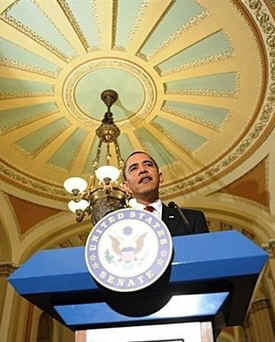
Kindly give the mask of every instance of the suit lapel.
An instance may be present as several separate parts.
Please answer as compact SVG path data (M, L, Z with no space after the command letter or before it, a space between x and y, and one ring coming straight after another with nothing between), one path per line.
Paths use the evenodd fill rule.
M177 229L177 228L181 223L182 220L181 219L179 216L179 214L175 208L170 208L163 204L162 211L162 219L169 229L172 234L174 234Z
M162 216L162 220L164 221L168 228L170 232L173 236L178 235L186 235L191 234L193 233L192 226L191 224L187 224L180 214L177 208L170 208L163 204Z

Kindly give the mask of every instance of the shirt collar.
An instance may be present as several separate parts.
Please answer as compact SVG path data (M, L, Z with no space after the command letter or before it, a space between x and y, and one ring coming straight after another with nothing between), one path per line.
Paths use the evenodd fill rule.
M134 198L130 200L130 204L129 202L131 208L139 210L144 210L145 206L145 205L140 203ZM157 212L160 213L162 212L162 203L160 199L159 199L155 201L154 202L149 204L150 206L154 207Z

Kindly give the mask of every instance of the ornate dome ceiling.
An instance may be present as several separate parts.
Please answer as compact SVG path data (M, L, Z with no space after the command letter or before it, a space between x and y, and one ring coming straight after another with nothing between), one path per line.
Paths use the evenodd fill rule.
M62 184L68 176L79 175L87 179L90 173L97 146L95 131L107 109L99 97L104 89L115 89L119 94L119 99L112 107L115 121L121 131L119 142L123 158L133 150L146 150L156 159L166 175L166 181L161 190L164 199L181 192L190 193L203 188L226 175L252 155L268 136L273 127L272 108L274 89L271 72L275 31L272 18L267 7L261 1L201 0L48 0L3 0L0 6L0 176L6 190L23 198L50 199L64 204L66 196Z

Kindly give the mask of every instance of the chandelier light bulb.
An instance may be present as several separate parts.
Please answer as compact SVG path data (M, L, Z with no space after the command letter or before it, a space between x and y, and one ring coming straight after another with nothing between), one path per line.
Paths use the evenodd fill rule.
M82 210L83 211L88 207L89 203L87 200L83 200L83 199L77 202L73 200L72 200L68 203L68 207L70 211L74 213L78 210Z
M69 177L64 183L64 188L70 193L76 193L83 192L87 187L87 182L83 179L80 177Z
M115 181L119 178L120 172L121 171L117 168L113 166L103 166L99 168L95 171L96 176L100 181L104 181L104 179L111 179L111 181Z

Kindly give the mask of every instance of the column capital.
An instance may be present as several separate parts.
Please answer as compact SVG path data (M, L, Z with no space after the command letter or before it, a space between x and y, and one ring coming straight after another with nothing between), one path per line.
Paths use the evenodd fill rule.
M260 311L267 308L270 308L270 303L269 299L265 298L262 298L262 299L255 300L252 304L250 311L250 314L252 314L258 311Z
M14 271L18 268L18 265L13 264L15 263L7 262L0 262L0 277L5 276L3 277L7 277Z

